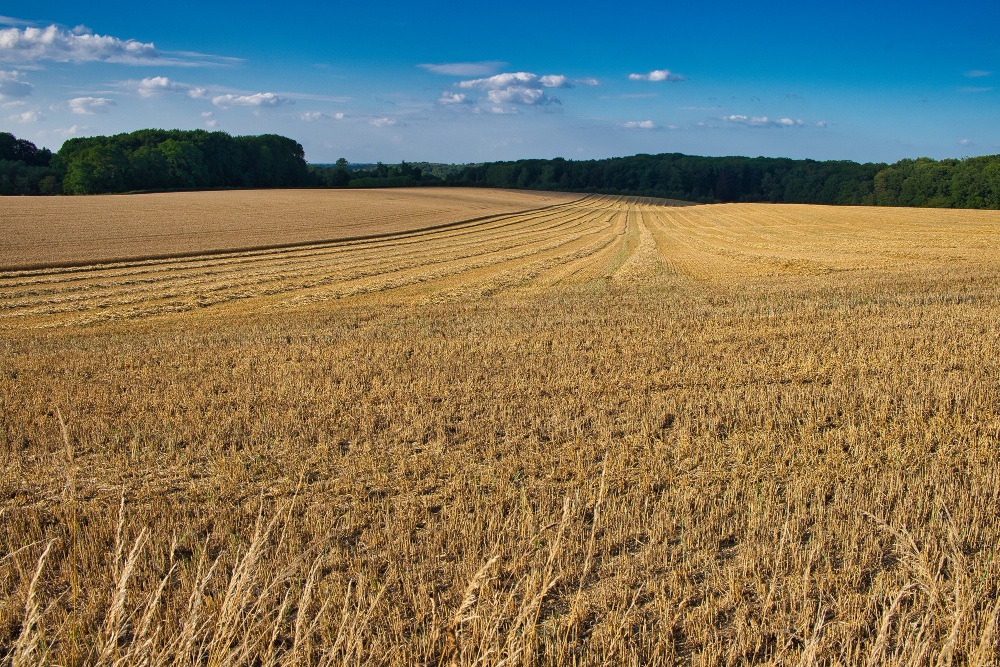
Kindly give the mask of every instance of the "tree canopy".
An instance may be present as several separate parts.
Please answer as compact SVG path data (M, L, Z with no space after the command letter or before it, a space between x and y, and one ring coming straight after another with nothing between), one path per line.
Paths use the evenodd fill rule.
M65 142L55 158L64 171L63 190L68 194L91 194L145 190L296 187L307 184L307 170L302 146L291 139L277 135L245 136L233 137L223 132L164 130L151 129L105 137L74 138Z

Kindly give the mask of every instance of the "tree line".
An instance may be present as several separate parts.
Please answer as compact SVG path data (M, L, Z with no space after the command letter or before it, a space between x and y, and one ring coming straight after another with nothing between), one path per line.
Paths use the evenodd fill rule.
M0 194L94 194L138 191L190 189L301 187L310 182L302 146L293 140L279 135L241 136L234 137L222 132L167 130L150 129L116 135L69 139L55 154L6 133L0 134Z
M938 161L929 158L905 159L892 164L837 161L796 160L787 158L703 157L674 153L579 161L561 159L536 159L463 165L443 165L427 163L403 163L397 166L378 165L354 168L342 159L335 165L309 166L321 186L330 187L390 187L426 185L528 189L658 197L703 203L750 202L1000 209L1000 155Z
M332 165L307 165L301 144L279 135L233 136L220 132L148 129L119 135L69 139L56 154L7 133L0 133L0 194L85 194L184 189L302 187L409 187L425 185L530 189L660 197L704 203L753 202L1000 209L1000 155L958 159L903 159L894 164L737 157L701 157L675 153L577 161L559 158L458 165L416 163L352 165L342 158Z
M552 190L659 197L705 203L732 202L752 202L968 208L1000 208L1000 155L937 161L929 158L905 159L893 164L838 161L793 160L785 158L703 157L672 153L584 161L550 160L525 160L469 165L444 179L451 185Z

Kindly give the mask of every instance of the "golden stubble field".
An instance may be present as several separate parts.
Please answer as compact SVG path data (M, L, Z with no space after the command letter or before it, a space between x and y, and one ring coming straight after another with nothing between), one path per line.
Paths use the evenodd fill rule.
M651 664L997 664L1000 592L1000 212L739 205L668 207L654 200L592 196L444 228L349 242L73 268L4 272L0 278L0 648L10 664L482 665Z
M170 193L76 197L7 197L0 206L0 270L60 265L79 265L101 260L177 256L209 251L267 247L329 241L359 236L393 233L534 208L580 199L580 195L560 193L443 188L413 188L388 190L267 190Z

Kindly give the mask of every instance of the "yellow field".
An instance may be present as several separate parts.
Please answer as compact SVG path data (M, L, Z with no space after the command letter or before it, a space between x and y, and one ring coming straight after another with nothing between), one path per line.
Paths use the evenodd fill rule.
M654 200L590 196L438 229L298 247L0 273L0 629L0 651L13 664L743 664L995 664L1000 657L1000 212L764 205L663 206Z
M84 197L6 197L0 205L0 269L79 264L87 262L183 255L199 252L278 246L399 232L486 216L519 211L578 199L580 195L556 193L443 188L379 190L275 190L167 193L136 195L104 195Z

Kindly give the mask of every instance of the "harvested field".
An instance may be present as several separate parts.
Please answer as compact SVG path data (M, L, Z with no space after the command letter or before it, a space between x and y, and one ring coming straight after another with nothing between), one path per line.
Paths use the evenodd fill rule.
M366 665L633 664L995 664L1000 657L1000 212L746 204L675 207L644 199L591 196L439 229L299 247L0 273L0 571L0 651L13 664L362 664Z
M50 265L63 265L119 259L190 254L197 252L269 247L400 232L496 214L519 211L579 199L580 195L557 193L441 188L374 190L274 190L166 193L134 195L102 195L83 197L6 197L0 204L0 269Z

